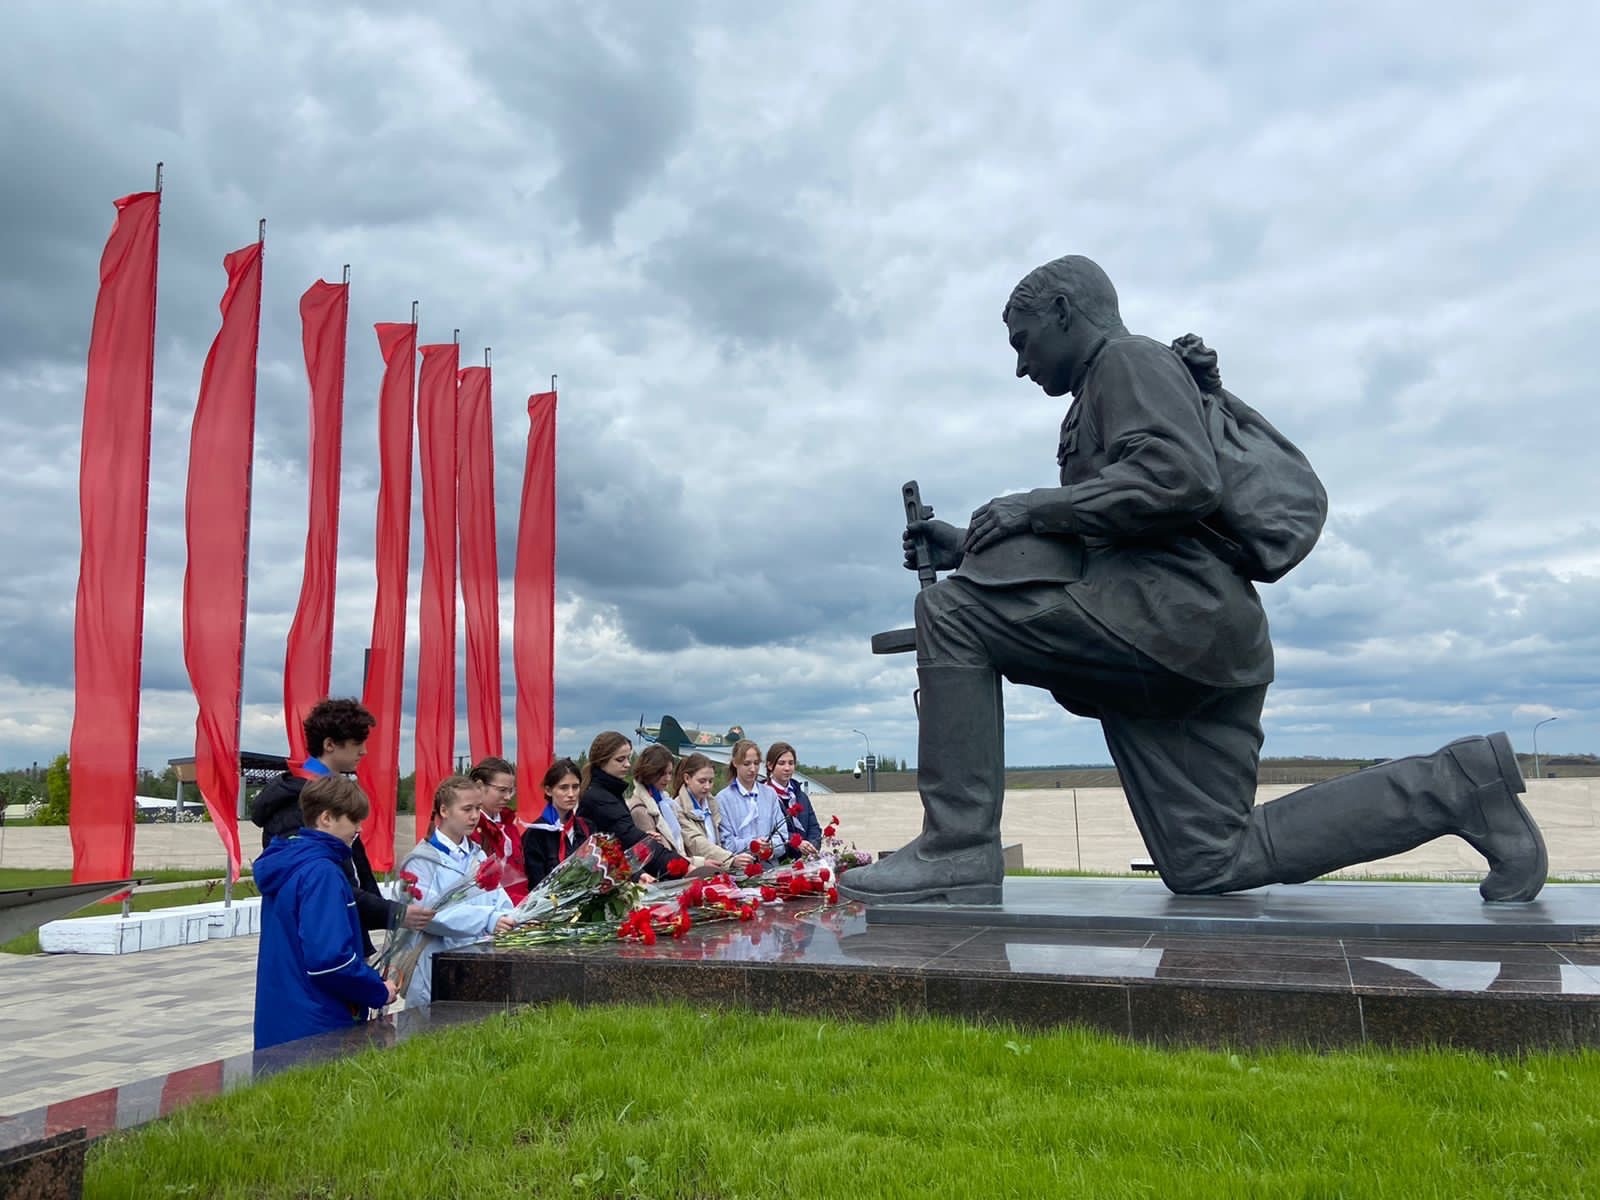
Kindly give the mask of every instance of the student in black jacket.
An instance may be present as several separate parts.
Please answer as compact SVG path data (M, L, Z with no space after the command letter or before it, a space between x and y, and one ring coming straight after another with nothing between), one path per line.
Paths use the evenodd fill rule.
M552 764L541 782L546 802L543 811L522 833L521 844L530 890L544 880L547 875L594 832L592 825L577 813L581 788L581 771L571 759L563 758Z
M634 822L624 797L632 754L632 743L619 732L608 731L598 734L591 744L588 761L583 770L578 814L590 823L596 831L614 835L625 849L630 849L649 836ZM666 847L650 838L652 854L643 871L656 879L666 878L668 865L675 855Z
M314 756L306 760L300 776L286 771L265 785L252 801L252 822L262 828L263 850L274 837L290 835L301 827L300 793L310 777L353 773L362 757L376 718L355 699L325 699L312 708L303 724L307 747ZM433 918L433 911L416 904L403 906L382 896L359 835L352 844L351 881L363 935L364 951L369 958L375 951L367 931L390 928L392 915L414 930L422 928Z

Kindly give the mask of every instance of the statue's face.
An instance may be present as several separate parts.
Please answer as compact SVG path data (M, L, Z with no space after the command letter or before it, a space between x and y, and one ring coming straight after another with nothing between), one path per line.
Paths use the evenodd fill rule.
M1073 353L1067 336L1068 314L1065 306L1050 305L1040 312L1020 311L1014 308L1008 314L1006 322L1011 346L1017 355L1016 374L1018 378L1029 378L1051 397L1062 396L1068 392L1073 360Z

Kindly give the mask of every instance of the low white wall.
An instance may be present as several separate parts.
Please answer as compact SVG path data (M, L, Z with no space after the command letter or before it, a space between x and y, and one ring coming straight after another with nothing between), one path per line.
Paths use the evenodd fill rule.
M251 897L234 901L230 907L219 901L140 912L53 921L39 929L41 949L48 953L121 954L195 944L217 939L257 935L260 931L261 898Z

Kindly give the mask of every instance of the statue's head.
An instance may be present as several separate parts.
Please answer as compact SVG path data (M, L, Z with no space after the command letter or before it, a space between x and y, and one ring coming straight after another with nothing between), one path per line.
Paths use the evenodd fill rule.
M1002 314L1017 359L1016 376L1031 378L1048 394L1056 397L1074 389L1074 376L1093 342L1100 335L1124 331L1114 287L1102 268L1086 257L1069 254L1034 269L1015 286Z

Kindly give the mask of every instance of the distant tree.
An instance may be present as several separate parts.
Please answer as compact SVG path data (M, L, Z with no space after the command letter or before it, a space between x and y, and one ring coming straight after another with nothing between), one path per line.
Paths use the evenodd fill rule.
M178 781L176 769L170 765L158 775L144 768L140 769L135 791L140 795L168 799L176 798Z
M37 822L42 825L64 825L68 823L70 811L71 787L68 755L63 752L52 761L46 773L45 784L45 803L37 815Z
M13 770L0 775L0 806L26 806L40 799L40 788L27 770Z
M415 812L415 772L401 778L398 784L397 795L397 812L410 813Z

